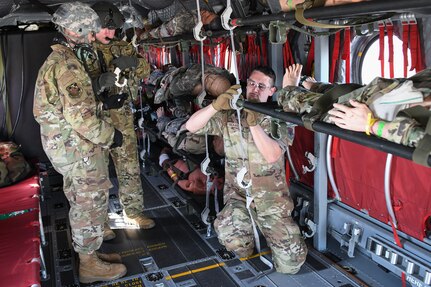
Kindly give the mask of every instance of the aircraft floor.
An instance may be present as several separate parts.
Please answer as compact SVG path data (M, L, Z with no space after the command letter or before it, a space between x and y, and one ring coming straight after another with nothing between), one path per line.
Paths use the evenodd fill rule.
M172 187L170 181L159 173L156 167L146 167L142 173L146 214L155 220L157 226L150 230L140 230L133 226L125 224L121 216L121 208L114 188L110 196L109 213L110 225L115 231L117 237L111 241L103 243L101 252L118 252L128 269L126 277L113 282L98 283L84 286L102 286L123 287L152 286L156 287L169 286L187 287L198 286L208 287L217 286L308 286L312 287L333 286L365 286L311 248L306 263L297 275L286 275L270 270L260 259L258 254L247 258L239 258L224 249L219 243L213 231L209 231L198 215L201 211L192 196ZM45 254L49 278L42 282L42 286L79 286L77 274L77 258L71 247L70 233L67 217L67 203L61 190L46 193L42 206L45 231L48 243L43 249ZM269 249L263 243L261 255L271 259Z

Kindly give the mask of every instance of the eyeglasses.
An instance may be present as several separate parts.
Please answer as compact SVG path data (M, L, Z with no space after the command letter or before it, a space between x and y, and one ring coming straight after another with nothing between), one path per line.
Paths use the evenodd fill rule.
M267 87L266 85L260 83L256 83L256 82L250 79L247 79L247 86L254 88L258 88L258 90L262 92L268 88L272 88L271 87Z

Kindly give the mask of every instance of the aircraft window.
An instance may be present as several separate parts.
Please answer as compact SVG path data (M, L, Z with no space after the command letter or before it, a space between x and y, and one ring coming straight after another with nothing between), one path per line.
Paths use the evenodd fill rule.
M363 55L363 59L361 64L360 69L361 80L362 84L367 84L371 82L375 77L381 77L381 70L379 58L379 40L377 36L370 42L364 50ZM398 38L394 36L393 38L394 48L394 78L404 77L403 72L403 62L402 41ZM389 79L389 65L388 58L389 53L388 42L388 37L385 35L385 77ZM414 75L417 72L414 70L410 71L411 58L410 60L410 50L409 47L407 52L409 65L407 77Z

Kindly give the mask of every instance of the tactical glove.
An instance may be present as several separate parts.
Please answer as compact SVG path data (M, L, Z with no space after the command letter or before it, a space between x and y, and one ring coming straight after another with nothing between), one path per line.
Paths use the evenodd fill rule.
M232 85L228 90L217 97L217 99L212 102L212 105L214 109L218 111L223 110L230 110L231 108L229 101L229 100L233 99L233 95L236 95L238 92L239 87L240 89L240 85Z
M107 88L113 87L115 84L116 80L116 76L114 73L110 72L105 72L107 73L103 73L98 77L92 80L93 89L97 95L98 94Z
M126 93L123 93L119 94L108 96L103 99L102 98L103 108L105 110L114 109L118 109L122 107L125 101L128 97L128 94Z
M114 130L114 134L113 143L110 147L111 149L114 148L121 147L123 142L123 135L119 130L115 129Z
M257 125L258 113L254 111L246 109L244 110L246 113L246 121L249 127Z
M138 58L135 56L120 56L112 61L111 63L122 70L124 70L128 68L136 68L138 65Z

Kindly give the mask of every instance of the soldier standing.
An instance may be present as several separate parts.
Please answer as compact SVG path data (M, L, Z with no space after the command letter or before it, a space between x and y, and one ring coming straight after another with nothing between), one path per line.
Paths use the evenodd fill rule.
M43 148L55 169L63 176L64 185L63 190L70 204L69 218L72 232L73 249L79 254L79 280L83 283L113 280L124 276L127 272L126 266L117 262L122 258L117 254L101 254L97 252L103 241L103 225L107 214L108 194L111 187L107 166L107 149L122 146L122 134L111 125L96 116L96 104L90 79L76 53L83 50L91 51L91 42L95 40L93 35L101 29L98 15L88 6L78 1L61 5L53 15L52 21L65 39L52 46L52 52L39 70L35 89L33 113L36 120L40 125L41 137ZM91 57L91 53L87 53L85 57Z
M114 39L116 30L122 27L124 23L123 16L116 6L108 2L97 2L92 7L101 20L102 29L97 33L94 48L97 52L98 59L86 67L93 81L93 87L97 96L103 103L106 110L103 114L104 118L111 121L116 129L122 132L124 137L122 146L118 148L109 150L113 160L119 184L119 196L123 209L123 213L125 222L137 225L143 229L149 229L155 227L155 222L141 213L144 209L143 194L137 148L137 140L134 128L133 114L131 108L138 95L138 88L139 80L148 76L150 72L150 66L145 59L137 57L135 49L131 43ZM120 68L124 76L123 80L127 79L127 85L120 88L114 85L115 76L112 72L115 67ZM126 103L119 106L110 104L113 95L127 95ZM104 240L114 239L115 234L106 223Z
M205 133L222 136L224 141L225 156L225 176L224 199L225 207L218 215L214 224L219 240L228 250L236 252L239 257L249 257L253 252L255 243L252 222L254 220L266 239L271 249L275 268L279 272L292 274L297 273L306 259L307 249L299 228L290 216L294 206L290 197L285 176L284 157L285 144L288 140L287 136L277 141L268 136L271 124L269 118L249 110L242 110L240 127L236 113L231 110L229 101L240 86L232 86L226 93L222 94L211 104L193 114L186 124L186 128L191 132ZM270 67L258 67L253 70L247 82L246 100L257 102L267 102L268 98L275 92L275 74ZM252 183L247 190L237 184L236 177L243 165L248 169L244 182ZM252 200L248 211L246 204L246 192Z

